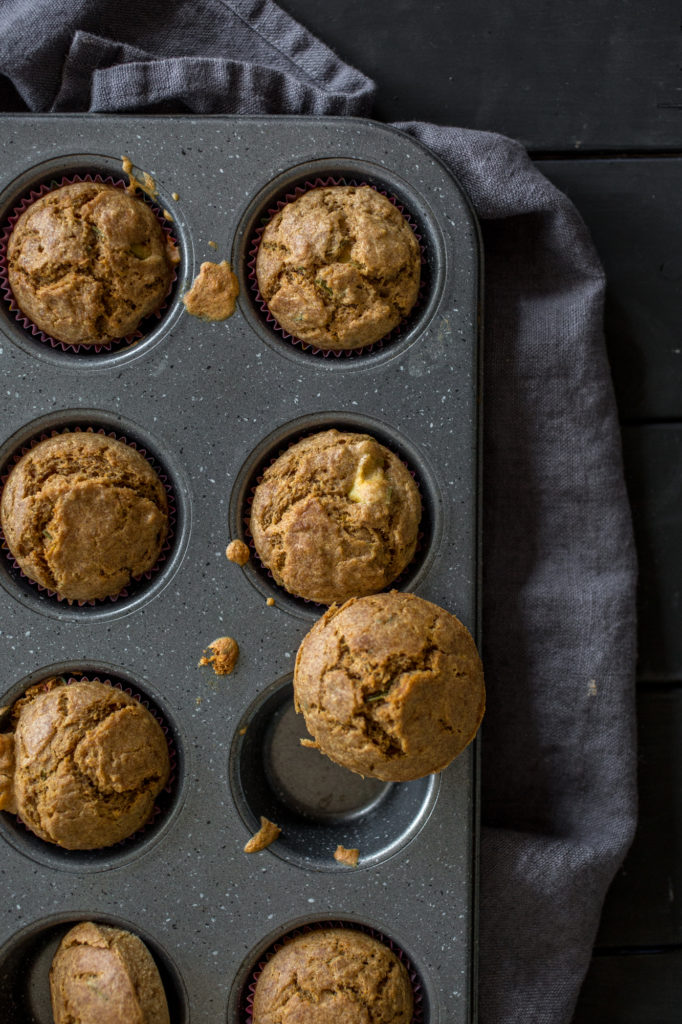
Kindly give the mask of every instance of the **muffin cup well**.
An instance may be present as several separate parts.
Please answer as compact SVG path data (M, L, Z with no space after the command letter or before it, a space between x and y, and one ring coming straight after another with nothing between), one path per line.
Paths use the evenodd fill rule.
M30 827L18 814L14 816L17 828L16 835L23 834L33 844L40 844L55 858L65 861L84 858L90 863L102 857L108 858L139 844L150 829L158 827L162 818L168 814L175 799L178 781L178 750L173 732L165 717L155 702L143 694L128 680L114 676L93 674L71 670L59 675L46 676L39 682L32 684L31 688L48 692L50 680L56 679L59 685L70 685L76 682L100 683L117 689L131 697L146 708L162 729L167 742L170 768L169 777L164 787L156 797L151 814L143 825L124 839L110 846L85 850L68 850L37 837ZM12 704L21 698L21 692L13 699Z
M426 286L424 276L426 264L424 242L415 220L402 202L392 193L376 185L358 178L329 176L325 178L318 177L306 180L295 186L268 208L258 227L253 233L248 248L248 281L253 298L266 324L284 340L310 355L325 358L357 357L378 351L400 336L406 327L419 313L423 305ZM421 260L421 272L419 290L415 304L406 317L384 337L368 345L347 349L327 349L319 348L287 332L274 317L260 291L257 278L256 263L263 233L269 222L279 211L305 193L315 189L336 186L369 187L384 196L397 208L412 230L420 246Z
M127 183L122 179L109 175L105 177L99 174L75 174L34 187L15 205L0 234L0 292L18 324L31 334L35 339L56 349L75 354L109 352L134 345L147 334L142 325L155 320L159 321L166 311L177 280L177 271L174 266L169 287L159 307L143 319L137 329L132 333L103 345L92 345L69 343L56 339L39 328L20 308L13 294L9 280L8 271L7 248L10 237L19 218L34 202L50 192L68 185L85 182L111 185L123 191L127 191ZM153 203L148 202L166 238L177 246L177 241L162 210ZM144 203L148 200L141 198Z
M424 1024L427 1019L425 1012L423 987L418 974L404 950L386 935L371 926L347 920L326 920L303 925L294 929L275 941L259 958L246 986L242 1001L241 1024L253 1024L253 1002L256 985L267 962L290 941L300 936L329 928L339 928L362 933L380 942L393 952L406 969L412 986L414 1003L411 1024Z
M24 455L46 439L64 434L84 432L101 434L125 444L142 455L154 470L166 492L168 507L168 528L165 540L156 563L141 576L133 578L135 584L140 585L145 581L151 580L162 568L173 546L177 519L177 504L173 488L168 475L161 469L154 458L134 441L114 431L109 431L102 427L87 426L84 430L80 425L41 433L33 437L14 454L0 477L0 496L11 471ZM129 597L132 589L131 584L115 595L87 601L76 601L64 598L54 591L33 580L24 573L15 559L8 545L0 526L0 546L11 566L11 571L36 590L59 602L79 607L99 605Z

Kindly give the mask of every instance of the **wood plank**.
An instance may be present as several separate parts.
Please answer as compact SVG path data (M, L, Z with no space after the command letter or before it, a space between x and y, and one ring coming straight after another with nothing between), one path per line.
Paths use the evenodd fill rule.
M679 745L682 734L682 685L670 687L641 688L638 695L639 756L638 760L639 824L633 844L607 895L597 940L597 947L656 947L662 945L682 944L682 762ZM678 1009L682 1020L682 998Z
M573 1019L573 1024L678 1024L682 1018L682 948L663 951L594 956Z
M623 441L626 478L632 509L639 564L638 604L638 679L642 682L682 680L682 424L656 424L623 428Z
M417 119L501 132L520 139L531 149L565 151L679 148L682 113L682 84L679 71L680 7L674 0L650 0L646 3L624 3L620 0L544 0L530 3L526 0L466 0L458 3L399 0L389 6L384 0L347 0L342 4L320 4L315 0L281 0L281 6L351 63L377 82L378 90L374 116L387 121Z
M571 198L586 221L604 265L607 277L607 298L605 316L607 343L621 417L627 420L682 417L682 305L679 300L682 265L682 160L677 158L539 161L538 168Z

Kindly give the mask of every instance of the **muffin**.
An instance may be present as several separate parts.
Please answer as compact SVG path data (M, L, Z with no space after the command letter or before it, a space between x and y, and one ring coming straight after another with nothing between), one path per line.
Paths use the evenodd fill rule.
M279 325L298 339L326 350L345 350L366 346L384 337L403 320L415 304L419 290L421 259L419 242L406 219L386 197L368 186L335 186L309 190L277 212L263 231L256 261L256 275L260 292Z
M76 432L56 435L37 444L20 459L10 473L0 500L0 520L10 552L28 578L70 600L85 601L117 595L134 578L151 569L158 559L168 531L168 504L165 489L153 468L140 453L123 442L97 433Z
M413 1009L413 993L407 970L395 954L380 941L356 930L330 927L305 933L287 942L266 963L256 983L253 1004L253 1024L372 1024L411 1024Z
M77 182L50 191L34 202L19 217L7 243L8 279L18 307L44 333L61 342L74 345L104 345L133 333L142 319L159 308L169 290L178 256L177 249L166 237L153 211L144 201L112 185L92 182Z
M332 429L307 437L290 447L266 470L254 493L249 524L257 553L278 584L297 596L324 604L340 603L352 596L361 596L379 591L392 582L412 560L416 549L421 511L420 493L411 475L399 458L369 435L343 432Z
M43 840L73 851L108 847L130 836L150 819L156 797L168 781L170 770L168 746L161 726L140 702L115 687L96 681L81 680L65 685L53 680L32 689L13 707L14 732L3 736L4 776L9 775L8 761L12 756L12 791L5 785L0 807L18 815L27 827Z
M124 930L90 922L82 922L70 930L63 938L52 961L49 977L54 1024L151 1024L169 1024L170 1020L166 997L156 964L144 943L136 936Z
M416 595L394 592L350 600L341 607L332 606L303 639L296 658L294 681L295 709L301 712L318 748L335 762L358 773L389 781L408 781L443 770L474 738L484 713L485 693L481 662L471 635L455 616Z

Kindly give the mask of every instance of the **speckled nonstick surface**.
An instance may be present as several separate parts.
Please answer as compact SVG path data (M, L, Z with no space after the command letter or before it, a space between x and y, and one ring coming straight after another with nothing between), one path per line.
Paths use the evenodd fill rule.
M138 343L99 353L62 351L35 337L0 306L0 475L22 447L52 430L101 428L142 447L169 478L176 505L175 534L162 566L116 601L71 606L26 581L2 552L0 567L0 705L6 705L30 684L51 674L79 671L117 680L149 700L171 729L177 752L177 777L170 802L150 827L116 848L84 853L64 851L36 839L5 812L0 816L0 1018L6 1024L50 1024L46 970L59 937L77 920L92 919L126 926L146 940L163 972L174 1024L243 1021L247 985L261 954L278 938L309 921L355 921L384 935L404 951L420 979L425 1024L457 1024L475 1019L476 749L471 747L441 774L409 784L384 784L348 773L297 743L304 729L291 704L291 676L297 645L323 609L286 595L253 560L243 570L224 559L227 540L242 536L252 483L274 454L300 435L331 426L367 431L399 453L418 479L426 510L419 554L399 585L456 613L476 634L478 625L479 245L475 219L457 184L438 161L410 138L377 123L345 119L14 115L2 117L1 222L31 188L65 175L120 172L120 153L154 177L181 249L182 263L167 310ZM373 184L403 204L423 236L425 288L417 311L388 344L358 356L323 357L283 339L266 321L248 284L248 254L262 217L299 184L329 178ZM185 314L180 299L203 260L231 260L242 290L233 318L207 325ZM196 664L210 641L225 633L237 638L242 652L234 675L219 678ZM277 843L255 856L241 852L261 813L284 829ZM351 869L332 859L337 844L360 849L360 867Z

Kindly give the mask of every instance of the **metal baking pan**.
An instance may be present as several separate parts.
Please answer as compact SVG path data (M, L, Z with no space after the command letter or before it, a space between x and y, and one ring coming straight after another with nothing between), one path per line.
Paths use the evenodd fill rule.
M241 570L223 556L228 539L243 535L249 492L262 466L291 440L329 425L368 431L401 455L419 480L425 511L420 551L398 584L456 613L477 635L479 588L479 238L474 216L458 184L436 158L407 135L370 121L335 118L168 117L12 115L2 117L3 159L0 175L0 222L38 185L89 173L120 178L122 153L156 180L159 206L170 212L182 257L177 284L163 315L136 342L96 354L62 350L36 338L0 303L0 473L28 441L52 430L94 427L123 436L147 450L169 478L176 504L175 535L162 569L119 600L71 606L26 582L3 554L0 560L0 706L43 677L76 670L118 681L150 701L169 726L177 752L176 781L164 807L151 826L115 849L72 853L39 841L6 813L0 815L0 1018L7 1024L50 1024L47 969L58 938L79 919L120 924L142 936L158 961L169 995L173 1023L243 1020L245 991L257 960L276 939L309 922L354 921L377 931L405 952L417 976L425 1024L454 1024L475 1020L477 789L476 744L440 775L407 784L383 784L347 773L297 743L304 730L291 708L291 677L297 645L323 609L284 594L253 559ZM262 315L250 287L248 262L255 230L277 201L303 183L331 179L373 184L403 205L423 239L425 285L418 306L402 330L386 344L355 357L324 357L280 337ZM184 313L181 297L204 260L230 260L242 287L236 314L224 323L204 324ZM242 653L234 675L219 678L196 664L208 642L225 633L237 639ZM280 840L258 855L242 853L262 813L284 827ZM355 870L332 859L337 843L361 849Z

